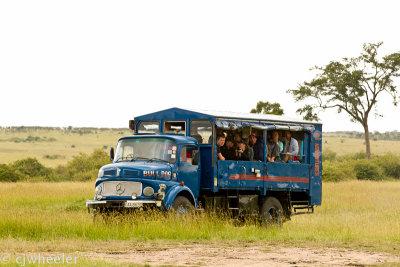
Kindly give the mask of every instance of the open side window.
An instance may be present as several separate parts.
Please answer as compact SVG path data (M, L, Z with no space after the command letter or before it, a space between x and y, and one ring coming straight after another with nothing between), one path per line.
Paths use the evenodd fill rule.
M199 144L211 144L212 142L212 125L210 121L208 120L192 120L190 123L190 136L194 138L198 141Z
M159 121L141 121L139 124L138 129L138 133L144 134L145 133L149 133L158 134L159 132Z
M163 129L163 133L170 134L179 134L186 135L186 121L164 121Z

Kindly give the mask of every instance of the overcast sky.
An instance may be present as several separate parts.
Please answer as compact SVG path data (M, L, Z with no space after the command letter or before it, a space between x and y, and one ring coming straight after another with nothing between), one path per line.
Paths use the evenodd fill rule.
M169 1L54 1L0 1L0 126L56 126L127 127L129 118L172 107L244 112L249 112L259 100L281 103L286 115L296 117L296 109L300 107L286 91L297 87L300 83L315 76L308 69L315 65L327 65L329 61L359 55L365 42L383 41L382 55L399 51L400 2L396 1ZM381 98L377 108L385 117L370 120L370 131L400 130L399 116L400 108L393 108L390 98ZM331 112L321 113L324 130L363 130L360 125L349 122L348 116Z

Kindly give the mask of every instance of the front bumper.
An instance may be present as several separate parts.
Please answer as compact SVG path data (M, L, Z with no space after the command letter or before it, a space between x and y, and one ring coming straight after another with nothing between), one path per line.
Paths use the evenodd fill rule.
M106 208L113 209L138 208L142 208L145 206L151 206L160 208L162 205L162 201L160 200L87 200L86 202L86 206L88 210L93 209Z

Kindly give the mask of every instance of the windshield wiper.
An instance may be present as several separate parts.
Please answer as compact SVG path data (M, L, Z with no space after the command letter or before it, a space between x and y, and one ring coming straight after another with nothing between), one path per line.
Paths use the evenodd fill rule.
M131 162L135 161L139 159L147 160L149 159L145 157L141 157L138 156L134 157L130 160Z
M116 163L120 161L121 159L121 161L126 160L127 160L127 157L122 157L124 156L120 157L115 161Z
M169 163L169 161L158 158L152 158L150 159L146 162L151 162L155 160L164 162Z

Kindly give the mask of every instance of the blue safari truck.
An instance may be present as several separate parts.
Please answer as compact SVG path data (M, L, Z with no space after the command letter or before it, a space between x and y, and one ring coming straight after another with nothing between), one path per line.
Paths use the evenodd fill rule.
M120 138L116 150L110 148L110 158L112 163L104 166L100 169L95 185L95 195L93 200L87 200L86 205L89 210L100 213L118 210L145 209L149 207L183 213L197 209L214 211L219 210L229 211L233 216L257 216L266 224L282 222L295 214L312 213L315 205L321 205L321 174L322 124L275 115L192 110L172 108L153 113L136 117L128 122L134 135Z

